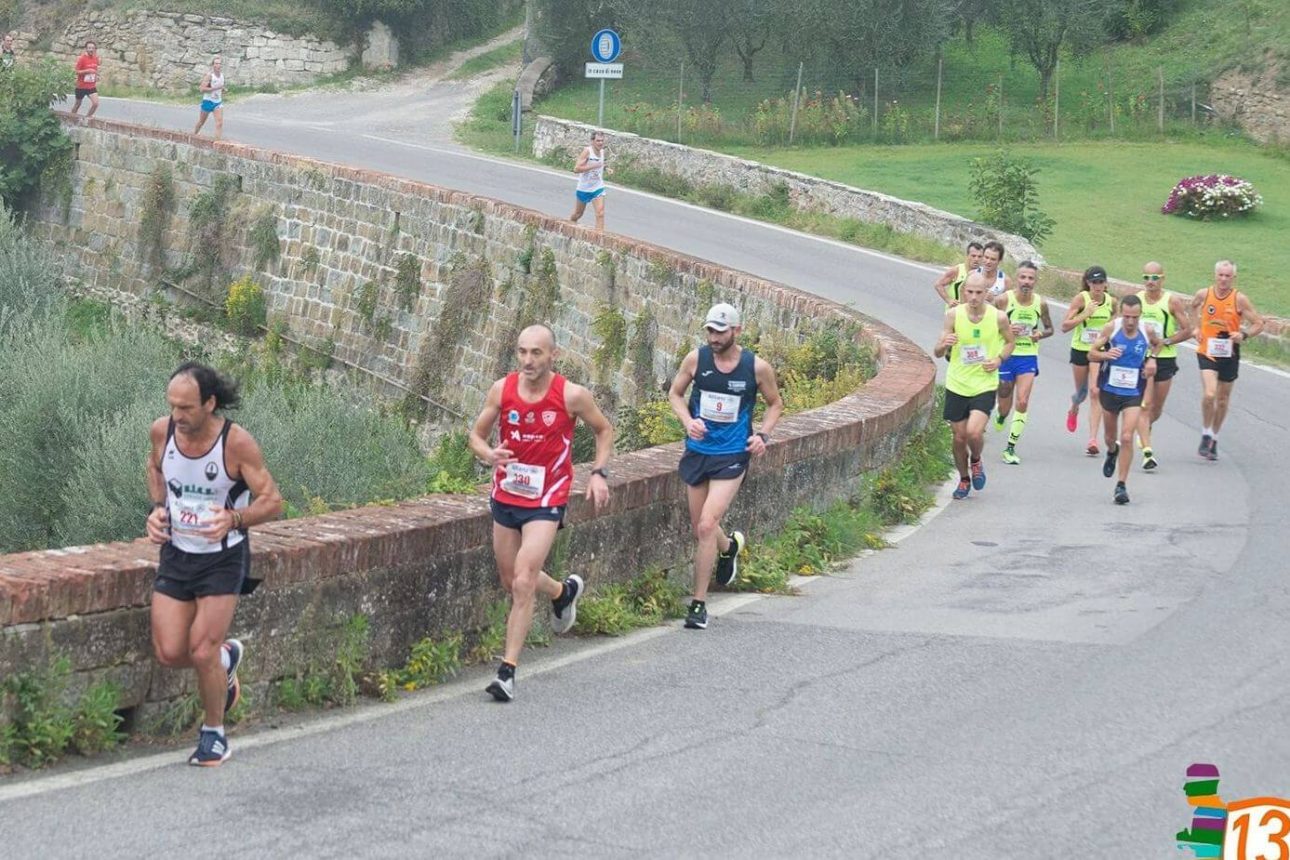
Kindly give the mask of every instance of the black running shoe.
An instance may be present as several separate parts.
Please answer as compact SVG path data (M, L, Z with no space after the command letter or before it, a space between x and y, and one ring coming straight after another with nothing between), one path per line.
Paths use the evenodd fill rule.
M708 614L706 609L706 605L703 601L693 600L690 606L685 620L684 627L688 629L706 629L708 621Z
M716 583L721 587L727 587L737 579L738 571L738 557L746 543L744 534L737 530L731 533L730 538L731 543L727 551L719 553L716 564L715 575Z
M566 578L561 596L552 601L553 614L552 625L552 631L556 634L563 634L567 632L573 627L576 620L577 602L584 589L584 583L580 576L575 574Z
M1208 434L1203 434L1197 452L1199 456L1207 458L1212 441L1212 437Z
M1110 478L1114 475L1120 447L1117 443L1116 445L1108 447L1102 471L1104 477Z
M1128 504L1130 500L1125 483L1121 482L1116 485L1114 493L1114 500L1116 504L1121 505Z
M494 699L500 702L509 702L513 700L515 695L515 669L507 664L502 664L498 670L497 676L486 688L486 692L492 695Z
M197 748L188 760L189 765L207 767L218 767L231 756L231 750L225 737L218 732L211 730L204 730L199 733L199 742Z
M1208 460L1213 461L1218 460L1217 447L1217 439L1211 439L1208 449L1205 455Z
M227 689L225 713L229 713L236 705L240 699L240 683L237 675L237 671L244 654L244 646L238 639L227 639L222 646L228 653L230 663L227 673Z

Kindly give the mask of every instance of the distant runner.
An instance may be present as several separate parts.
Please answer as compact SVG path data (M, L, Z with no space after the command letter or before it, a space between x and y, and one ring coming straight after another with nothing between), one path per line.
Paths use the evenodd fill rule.
M199 87L203 95L199 110L199 116L193 134L198 136L209 115L214 115L215 123L214 140L222 139L223 117L223 98L225 83L222 68L222 57L214 56L211 68L203 77Z
M957 500L965 499L972 489L982 490L987 482L981 459L984 430L994 406L999 380L999 368L1011 355L1015 346L1015 338L1006 314L986 302L987 278L981 271L971 273L963 287L964 303L946 312L943 330L934 350L936 357L949 356L943 417L950 423L953 431L953 454L961 478L952 496Z
M1163 342L1156 358L1156 373L1147 379L1138 428L1138 436L1143 449L1143 469L1149 471L1159 467L1152 441L1152 427L1161 415L1177 370L1177 344L1191 339L1192 329L1185 301L1182 297L1164 289L1165 277L1163 266L1153 260L1144 266L1142 277L1146 288L1137 294L1142 303L1141 327Z
M1131 463L1127 451L1131 451L1135 429L1138 423L1146 382L1156 372L1156 360L1153 355L1162 342L1139 327L1142 308L1141 301L1135 294L1122 299L1120 318L1105 324L1089 353L1090 361L1100 362L1099 397L1102 406L1107 450L1102 474L1108 478L1119 473L1112 499L1117 504L1127 504L1130 500L1127 490L1127 481Z
M593 205L595 212L596 230L604 231L605 216L604 211L604 196L606 192L604 177L612 174L612 169L607 166L605 147L606 137L603 131L597 130L592 132L590 145L582 150L575 164L574 171L578 176L575 208L569 219L576 224L581 219L589 202Z
M1012 408L1014 391L1016 396L1016 411L1013 418L1007 443L1002 458L1004 463L1014 465L1021 464L1015 449L1027 423L1030 397L1034 382L1039 374L1039 340L1052 336L1054 329L1046 300L1034 293L1038 266L1029 259L1018 265L1015 287L996 299L994 305L1006 313L1015 338L1015 349L999 369L998 405L995 422L996 428L1002 431Z
M6 33L0 41L0 70L7 70L13 68L16 64L16 55L14 43L14 38L12 33Z
M606 465L613 451L613 429L586 388L569 382L553 370L558 353L552 331L544 325L531 325L519 334L516 353L520 369L493 383L468 439L472 452L494 469L491 499L493 546L501 584L511 597L503 657L495 678L485 688L499 702L509 702L515 698L515 672L532 623L536 593L552 599L554 633L566 633L576 621L576 604L584 589L583 579L575 574L558 583L542 570L562 524L573 480L572 448L575 422L580 419L595 433L595 457L585 495L600 509L609 497ZM498 428L498 444L490 444L494 428Z
M1075 387L1066 421L1066 429L1072 433L1076 432L1080 406L1089 395L1091 386L1095 388L1098 369L1090 366L1089 351L1103 328L1115 316L1115 299L1107 294L1107 273L1103 267L1094 265L1088 268L1082 278L1082 290L1071 302L1061 328L1062 332L1072 332L1070 357ZM1101 420L1101 407L1095 389L1089 403L1089 425L1090 435L1086 450L1089 456L1096 456L1100 453L1096 436ZM1094 375L1090 380L1090 369Z
M997 241L991 240L984 243L981 260L981 271L985 275L988 286L988 300L992 300L1011 288L1011 280L1003 271L1001 266L1005 253L1003 245Z
M1265 323L1246 296L1235 289L1237 267L1232 261L1224 260L1215 264L1215 283L1195 294L1192 304L1196 326L1197 353L1203 389L1202 408L1203 429L1198 454L1210 460L1217 460L1218 436L1227 414L1233 387L1239 375L1240 348L1243 343L1262 332Z
M971 271L980 267L983 244L974 240L967 244L965 261L946 269L933 285L935 291L948 310L960 303L960 289Z
M99 99L97 89L100 78L99 70L100 62L95 41L86 42L84 53L79 56L75 65L76 81L74 102L71 113L77 115L84 98L88 98L90 105L86 117L92 117L99 107Z
M222 414L239 404L238 386L207 366L191 362L180 366L171 376L166 394L171 414L152 423L147 476L153 509L146 522L148 538L162 547L151 603L152 640L158 662L170 668L194 668L204 713L197 746L188 764L214 768L230 757L231 750L225 735L224 718L241 697L237 671L246 651L239 640L226 638L241 594L250 594L260 581L250 579L249 527L278 518L284 504L254 437Z
M716 584L725 588L738 578L738 556L745 545L745 535L736 530L727 535L720 524L745 477L751 457L762 456L784 408L774 371L768 363L737 343L742 324L738 309L722 302L709 309L704 322L707 344L686 354L668 392L672 410L686 431L685 450L679 464L680 477L687 485L687 499L692 529L697 542L694 559L694 592L684 625L688 629L705 629L708 623L706 596L715 561ZM758 431L753 429L753 409L759 392L767 406Z

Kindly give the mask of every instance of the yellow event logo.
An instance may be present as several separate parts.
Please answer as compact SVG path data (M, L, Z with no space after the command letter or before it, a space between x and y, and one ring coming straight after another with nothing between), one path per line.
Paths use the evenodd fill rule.
M1191 826L1175 834L1179 848L1191 850L1196 858L1216 858L1220 860L1290 860L1290 800L1273 797L1255 797L1225 803L1218 794L1219 772L1214 764L1195 763L1188 767L1184 791L1193 811Z

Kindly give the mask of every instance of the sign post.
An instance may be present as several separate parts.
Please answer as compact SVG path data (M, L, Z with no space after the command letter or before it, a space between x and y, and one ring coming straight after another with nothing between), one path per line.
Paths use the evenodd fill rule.
M587 63L585 75L586 79L596 79L600 80L599 89L598 127L604 127L604 109L605 79L622 79L623 64L614 62L621 52L621 38L614 30L606 28L599 31L594 35L591 44L591 54L595 62Z

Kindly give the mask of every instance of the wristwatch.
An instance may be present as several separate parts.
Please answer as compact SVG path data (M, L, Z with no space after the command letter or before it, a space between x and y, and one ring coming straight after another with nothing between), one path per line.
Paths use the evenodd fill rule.
M759 436L764 443L768 444L770 441L770 437L767 433L759 431L755 435Z
M607 480L609 475L607 468L602 467L591 469L591 475L598 475Z

